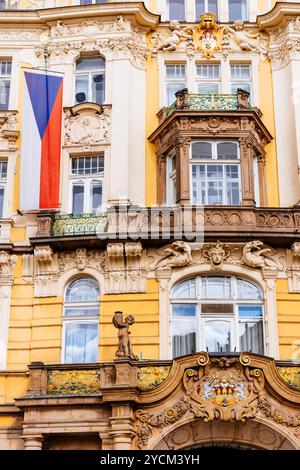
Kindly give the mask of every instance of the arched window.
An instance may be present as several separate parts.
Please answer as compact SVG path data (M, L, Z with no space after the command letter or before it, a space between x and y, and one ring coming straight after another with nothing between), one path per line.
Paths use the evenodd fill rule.
M173 288L171 298L172 332L172 356L176 357L201 351L216 352L250 351L259 354L264 354L263 323L263 300L260 288L246 280L231 276L201 276L179 283Z
M90 278L81 278L72 282L66 289L64 303L63 326L63 352L62 361L65 363L82 363L97 362L98 358L98 328L99 306L99 287L97 282Z
M76 61L75 70L75 103L91 102L101 104L105 101L105 60L97 54L97 56L81 57Z

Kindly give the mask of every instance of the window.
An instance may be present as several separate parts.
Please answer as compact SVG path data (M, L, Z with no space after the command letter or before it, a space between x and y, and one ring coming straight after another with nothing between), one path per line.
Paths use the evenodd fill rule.
M92 102L100 104L104 102L105 96L105 60L99 56L92 56L90 57L83 57L77 60L75 68L75 102L76 104L84 102Z
M176 285L172 291L171 300L172 324L172 356L176 357L201 351L216 352L249 351L259 354L264 354L263 315L263 309L262 292L257 286L243 279L232 276L200 276L194 279L187 280Z
M174 102L176 98L175 93L180 90L186 88L186 66L183 64L168 64L165 69L166 73L166 105L169 106Z
M167 157L167 169L166 174L167 180L166 184L167 188L167 205L170 206L175 205L177 200L176 185L176 157L177 156L173 155Z
M0 220L3 216L4 203L5 189L7 177L7 161L1 161L0 159Z
M7 60L0 60L0 110L7 110L9 107L10 81L11 81L11 61Z
M220 85L220 64L196 64L196 70L197 92L200 94L218 94Z
M104 166L104 156L92 156L88 157L71 157L70 174L70 204L69 209L72 214L95 213L101 211L103 199L103 188Z
M218 17L218 0L195 0L195 7L196 15L195 22L199 21L200 15L201 15L208 12L213 13Z
M229 21L242 20L247 20L248 15L247 10L247 0L229 0L228 4L229 10Z
M168 18L169 20L173 20L184 21L185 19L185 0L168 0L167 2L168 14Z
M232 94L236 94L239 88L244 90L250 93L251 96L251 65L249 64L231 64L231 92Z
M191 146L191 194L192 204L207 205L241 205L241 188L240 173L239 148L237 142L223 141L208 142L201 141L197 142L193 142Z
M67 288L65 294L63 328L63 357L62 359L64 363L82 363L97 362L98 356L98 328L99 306L99 288L97 282L90 278L81 278L72 282Z

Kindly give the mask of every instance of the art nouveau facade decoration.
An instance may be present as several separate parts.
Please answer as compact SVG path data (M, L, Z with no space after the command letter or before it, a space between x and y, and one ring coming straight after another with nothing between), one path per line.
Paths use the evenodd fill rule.
M14 5L7 1L0 11L0 443L0 449L172 450L223 444L258 449L300 450L300 250L298 81L300 2L201 0L87 3L21 0ZM24 89L22 80L24 69L63 75L62 135L58 208L20 211L20 182Z

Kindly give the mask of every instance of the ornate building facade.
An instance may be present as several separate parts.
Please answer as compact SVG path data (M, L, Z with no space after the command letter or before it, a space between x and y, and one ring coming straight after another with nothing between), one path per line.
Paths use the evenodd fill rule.
M261 0L150 0L139 2L38 0L2 1L0 8L0 443L0 449L145 449L187 449L216 444L258 449L300 449L300 93L300 2ZM59 210L24 210L20 203L22 156L24 87L22 79L25 68L60 73L64 78Z

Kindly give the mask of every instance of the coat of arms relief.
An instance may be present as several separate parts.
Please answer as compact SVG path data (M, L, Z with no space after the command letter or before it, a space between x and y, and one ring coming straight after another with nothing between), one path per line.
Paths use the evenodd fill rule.
M193 26L187 26L182 29L179 21L174 20L170 21L168 34L157 32L152 35L150 41L153 46L151 50L153 56L156 56L157 52L162 51L176 51L185 50L188 57L193 57L196 53L200 53L201 57L208 59L214 58L216 53L221 53L226 57L229 52L236 52L240 51L257 52L263 61L266 59L268 52L268 40L267 36L259 32L247 29L242 20L235 21L232 26L227 26L218 25L216 19L216 15L212 13L207 13L200 16L200 24Z

